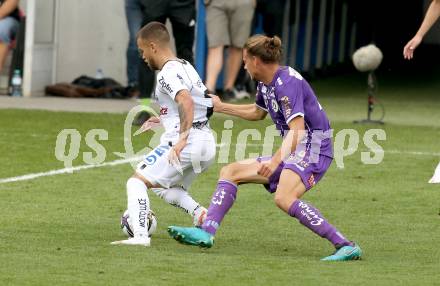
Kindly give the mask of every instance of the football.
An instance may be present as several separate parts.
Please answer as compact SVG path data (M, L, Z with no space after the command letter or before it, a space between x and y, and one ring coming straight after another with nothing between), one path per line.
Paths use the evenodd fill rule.
M120 226L122 230L123 233L129 237L133 237L132 224L129 214L127 209L122 216L120 222ZM148 229L148 233L150 237L151 237L154 232L156 231L157 225L157 221L155 213L151 210L150 210L147 216Z

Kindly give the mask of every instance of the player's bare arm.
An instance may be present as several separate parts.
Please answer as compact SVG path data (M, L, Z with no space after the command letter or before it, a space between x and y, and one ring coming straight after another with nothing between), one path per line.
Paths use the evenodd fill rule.
M423 39L425 35L430 29L440 16L440 0L433 0L430 5L427 11L424 19L419 29L412 39L405 45L403 52L404 58L409 60L413 58L414 50L419 46Z
M179 133L180 133L178 142L176 144L173 148L178 158L179 157L181 150L186 146L188 137L189 136L189 132L192 127L194 116L194 103L192 98L188 90L181 90L176 95L175 99L176 103L177 101L180 120L180 129Z
M254 121L261 120L265 118L267 114L267 112L259 107L255 104L231 104L222 102L217 96L211 96L213 101L214 111L217 112L242 118L247 120Z
M267 178L271 176L281 162L282 161L288 158L288 156L296 150L297 145L302 139L305 134L305 129L304 118L301 116L296 117L288 123L289 127L289 131L283 140L281 147L279 148L270 161L262 162L259 170L257 173Z

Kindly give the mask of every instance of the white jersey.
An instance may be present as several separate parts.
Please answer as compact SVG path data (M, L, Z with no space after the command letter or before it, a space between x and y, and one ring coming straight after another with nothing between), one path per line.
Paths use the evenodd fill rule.
M179 91L186 89L190 92L194 102L194 117L193 122L206 122L208 119L207 115L209 107L212 107L212 101L209 99L205 99L205 94L206 88L197 72L191 64L184 60L178 59L168 61L165 64L157 75L157 80L156 84L155 95L160 106L160 118L162 123L165 128L165 136L168 138L172 138L179 135L180 127L180 120L177 101L176 103L175 98Z

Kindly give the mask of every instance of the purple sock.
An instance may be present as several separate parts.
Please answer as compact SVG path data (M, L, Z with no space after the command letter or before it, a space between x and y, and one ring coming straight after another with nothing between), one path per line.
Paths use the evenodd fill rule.
M237 189L236 185L228 181L222 180L218 180L217 188L212 197L210 205L208 209L208 213L206 219L201 228L214 236L221 222L228 211L232 206L236 198Z
M308 228L315 233L322 237L327 239L337 248L353 244L348 240L332 225L322 216L318 209L317 209L311 205L300 200L296 200L289 209L288 214L293 217L297 218L301 224Z

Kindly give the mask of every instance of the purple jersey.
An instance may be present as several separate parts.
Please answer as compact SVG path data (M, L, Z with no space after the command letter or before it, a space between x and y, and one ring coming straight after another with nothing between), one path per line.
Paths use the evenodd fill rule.
M305 79L293 68L286 66L282 66L277 71L271 83L267 86L261 82L258 83L256 100L256 105L269 113L272 119L282 136L286 135L289 128L288 123L296 117L300 116L304 117L305 125L307 131L307 135L302 142L307 150L312 153L324 155L332 158L333 154L331 136L330 124L326 114L319 103L312 89Z

